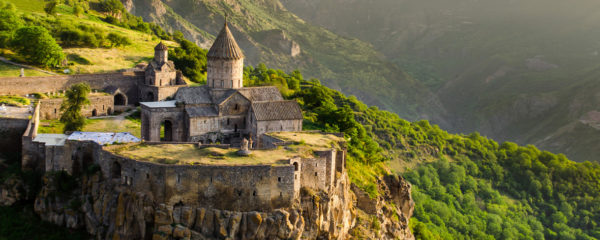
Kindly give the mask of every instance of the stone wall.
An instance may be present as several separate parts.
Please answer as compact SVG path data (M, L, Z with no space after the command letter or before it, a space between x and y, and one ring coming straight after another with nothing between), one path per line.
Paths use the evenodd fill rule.
M266 211L279 208L291 207L300 187L295 187L294 166L290 164L280 166L272 165L224 166L201 166L179 165L168 165L137 161L112 154L101 150L96 163L100 165L104 177L115 179L123 185L129 186L137 191L151 193L155 201L169 205L183 204L188 205L199 205L203 207L239 211Z
M86 117L97 116L105 116L111 114L114 110L114 97L110 95L100 96L96 95L96 96L92 95L87 98L90 100L90 105L84 106L82 110L82 114ZM40 118L43 120L56 119L60 118L61 112L60 108L64 98L56 98L52 99L44 99L40 100Z
M165 129L164 133L165 139L169 139L169 141L183 142L187 141L187 135L183 107L159 108L149 108L142 105L142 124L141 128L142 140L156 142L161 141L160 134L161 124L167 121L171 124L170 129L165 123Z
M84 82L88 83L92 89L104 89L107 87L116 87L126 94L131 104L138 103L138 84L142 84L144 80L144 72L124 72L122 73L92 74L72 75L45 76L37 77L6 77L0 78L0 93L5 94L24 95L38 92L42 93L49 92L53 92L61 90L67 90L71 85Z
M40 155L40 151L38 151L39 148L33 144L33 140L37 134L40 118L39 114L40 110L40 105L41 104L37 103L34 110L33 114L31 118L28 122L27 127L21 138L22 150L21 148L22 158L21 167L24 169L34 169L41 170L45 168L40 163L42 158Z
M207 62L207 82L208 86L215 88L239 88L243 87L243 59L235 60L215 59L209 58Z
M252 131L253 136L260 136L265 133L272 132L283 132L302 131L302 120L275 120L271 121L256 121L256 127L253 133ZM252 121L256 120L254 117Z

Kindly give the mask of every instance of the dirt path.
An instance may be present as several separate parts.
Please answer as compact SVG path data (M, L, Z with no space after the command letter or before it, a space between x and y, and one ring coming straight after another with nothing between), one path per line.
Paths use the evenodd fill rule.
M5 58L0 56L0 61L5 63L20 67L25 68L31 69L37 71L52 75L59 75L53 72L48 71L31 66L22 64L16 63Z

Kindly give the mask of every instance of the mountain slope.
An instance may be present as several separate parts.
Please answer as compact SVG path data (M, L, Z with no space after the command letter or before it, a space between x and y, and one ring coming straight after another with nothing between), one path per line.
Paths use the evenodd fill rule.
M429 118L454 132L465 132L478 131L497 140L512 140L523 144L534 143L541 148L564 153L576 160L588 160L600 154L598 144L591 144L600 133L597 128L587 127L588 135L570 128L591 112L598 110L600 85L598 85L600 61L598 54L600 46L597 40L600 35L600 1L580 0L575 3L555 0L498 1L442 0L423 1L393 0L372 1L344 0L282 0L283 4L291 11L310 22L327 28L341 35L358 38L371 43L388 58L434 92L443 105L445 121L438 121L435 117ZM575 147L565 142L579 139L585 147Z
M397 112L408 118L413 119L425 116L433 116L433 112L442 112L439 102L433 94L395 65L388 61L369 44L356 39L341 37L320 27L309 24L284 8L278 0L270 1L256 1L178 0L167 1L153 0L124 0L125 4L136 15L143 16L146 20L156 22L167 28L173 18L179 19L172 29L176 29L180 26L190 24L213 35L218 32L226 15L236 39L247 57L246 63L253 66L262 61L270 66L286 70L301 69L309 77L319 78L328 86L355 95L360 99L372 104ZM202 44L207 41L211 43L212 35L196 42ZM171 17L172 13L180 17ZM186 36L193 34L184 32Z

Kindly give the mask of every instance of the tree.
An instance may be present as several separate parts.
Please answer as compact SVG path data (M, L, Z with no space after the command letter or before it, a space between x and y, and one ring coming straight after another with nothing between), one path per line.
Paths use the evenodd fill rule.
M83 106L91 104L87 96L91 91L90 86L86 83L80 83L78 84L72 85L70 89L66 91L66 98L61 105L61 109L62 115L59 121L65 124L64 128L64 132L71 131L78 131L82 130L85 124L85 117L81 114L81 110Z
M56 14L56 10L58 3L55 1L50 1L45 5L44 10L47 14L52 15Z
M111 16L115 18L119 18L122 11L123 12L125 9L123 5L120 0L106 0L102 3L103 11L107 13Z
M29 27L18 28L12 41L12 47L21 55L27 58L30 62L50 67L51 66L58 66L65 58L62 48L57 44L55 40L45 28L38 26L33 26Z
M6 9L0 9L0 31L12 31L22 26L23 22L20 16L17 15L15 11L10 10Z

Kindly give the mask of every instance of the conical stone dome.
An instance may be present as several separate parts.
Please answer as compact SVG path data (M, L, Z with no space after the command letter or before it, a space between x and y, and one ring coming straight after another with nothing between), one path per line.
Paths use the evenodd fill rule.
M242 51L235 40L230 30L229 30L227 22L225 22L224 26L207 54L208 58L233 59L238 59L245 58Z

